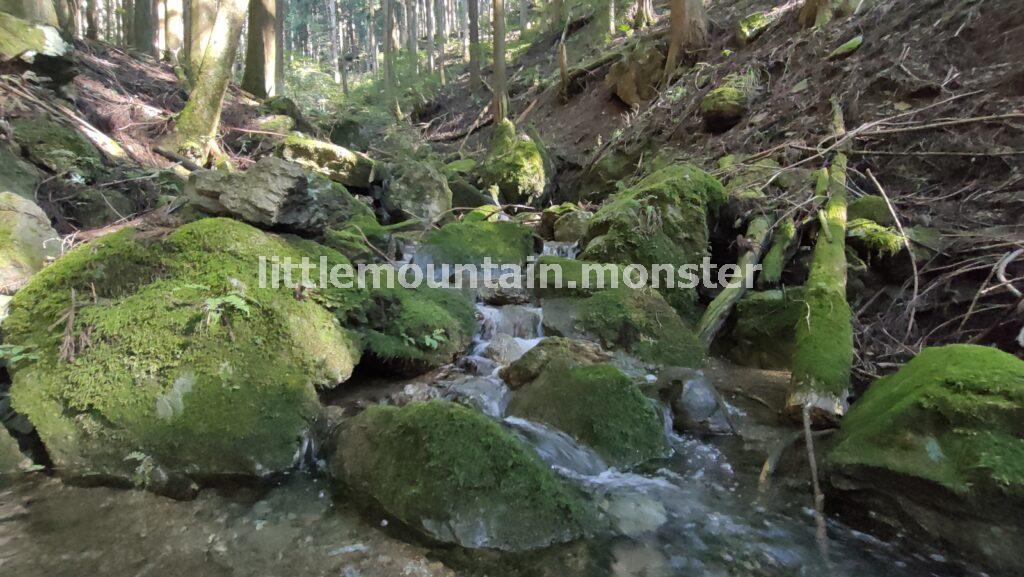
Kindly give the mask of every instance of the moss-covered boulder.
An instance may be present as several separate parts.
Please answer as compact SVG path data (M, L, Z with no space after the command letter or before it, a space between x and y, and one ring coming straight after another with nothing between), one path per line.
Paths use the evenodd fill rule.
M509 414L544 423L569 434L591 447L612 466L628 467L665 455L667 447L661 416L655 406L628 377L610 364L581 365L563 358L551 360L536 379L517 390L509 406Z
M474 305L458 291L422 287L414 290L394 288L373 290L366 307L357 313L362 317L359 321L367 355L391 372L402 375L420 374L450 362L463 352L470 343L476 328Z
M605 78L605 84L628 106L636 108L655 96L665 68L665 57L657 44L647 41L642 41L611 66Z
M1024 541L1024 529L1020 522L1024 509L1024 361L994 348L970 345L953 345L925 349L896 373L874 383L844 418L840 435L825 461L833 484L843 497L856 501L860 511L867 500L869 511L879 512L871 519L896 521L979 559L992 568L1009 574L1024 571L1018 544Z
M16 474L22 471L27 460L23 454L19 450L18 444L14 438L10 436L4 428L0 425L0 477Z
M448 224L427 234L416 256L416 261L426 264L431 262L435 265L482 264L487 257L493 264L515 264L522 265L533 250L532 232L522 225L509 221L492 222L484 219L466 219L462 221Z
M70 209L66 215L72 218L80 228L86 229L99 228L130 217L135 214L135 205L125 194L117 190L88 187L84 187L79 189L75 195L70 201Z
M431 159L419 159L410 155L390 165L391 178L387 179L387 186L382 198L383 207L395 221L417 219L423 222L424 227L444 217L453 208L453 193L445 176Z
M709 251L708 215L725 203L724 189L719 180L689 164L674 164L654 172L635 185L614 195L599 209L590 222L580 258L596 262L641 265L653 274L655 263L677 266L700 264ZM666 289L665 295L676 308L689 316L697 316L692 309L696 299L695 290Z
M570 297L587 297L606 289L621 286L624 270L622 265L593 262L554 256L541 256L533 267L534 277L534 292L542 299ZM618 285L614 284L618 278Z
M37 24L43 24L54 27L59 26L58 18L53 3L49 2L39 2L35 0L0 0L0 11Z
M502 202L512 204L528 204L539 199L544 194L548 181L544 159L539 146L532 138L524 134L517 134L515 125L510 120L506 120L496 126L488 154L482 162L479 171L480 180L485 187L497 186Z
M13 132L13 139L22 149L25 155L31 162L52 172L67 175L75 174L87 180L93 179L103 171L102 158L98 150L83 136L75 130L58 122L40 117L32 118L23 117L14 119L10 122Z
M0 193L0 294L11 294L25 284L29 278L43 267L47 259L57 257L60 253L61 244L60 237L52 227L44 212L31 200L6 191Z
M10 192L31 200L35 199L35 192L43 178L39 170L30 164L22 160L10 147L0 144L0 193Z
M375 178L375 162L364 154L352 151L334 144L313 139L299 133L293 133L284 140L277 151L281 158L296 163L321 174L342 185L360 188L368 188Z
M557 478L532 450L484 414L450 402L434 401L401 407L374 406L347 422L339 435L339 447L330 467L333 474L355 498L367 498L406 525L436 540L468 547L516 551L540 548L580 537L597 526L594 513L578 491Z
M501 377L511 389L517 389L533 381L551 364L556 363L563 367L593 364L609 361L611 356L595 343L562 337L546 337L517 360L501 371Z
M806 316L806 306L802 298L802 288L798 287L785 290L749 291L737 304L734 313L734 325L721 346L722 352L737 364L768 369L786 369L790 367L795 348L795 330L797 323Z
M708 130L712 132L723 132L735 126L747 113L751 102L759 90L759 81L755 72L751 71L743 74L730 74L719 85L704 96L700 104L700 112Z
M347 379L360 356L357 335L342 328L334 318L361 304L361 294L329 289L298 299L294 288L265 286L260 282L260 259L328 258L328 265L347 262L340 255L311 242L272 236L232 219L205 219L181 227L161 240L128 228L76 248L41 271L14 297L9 317L4 321L5 343L22 347L30 353L12 367L12 406L33 422L58 472L67 476L110 478L148 483L147 474L157 470L201 480L213 477L266 474L290 468L300 437L319 408L314 386L332 387Z

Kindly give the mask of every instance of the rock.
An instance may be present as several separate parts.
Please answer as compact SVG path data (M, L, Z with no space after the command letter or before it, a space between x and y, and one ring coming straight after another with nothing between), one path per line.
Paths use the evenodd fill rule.
M311 133L315 132L315 128L306 120L298 106L293 100L285 96L273 96L264 101L263 106L267 111L274 115L286 116L292 119L296 128L300 131L306 133Z
M410 157L391 166L394 177L390 179L382 198L384 208L396 222L412 219L419 219L425 227L440 219L451 211L453 194L444 175L428 160L420 160Z
M6 146L0 144L0 192L11 192L34 202L36 190L43 178L38 169L23 160Z
M285 134L289 133L295 129L296 124L294 119L289 116L281 114L272 114L263 116L255 119L254 123L257 128L264 131Z
M707 93L701 101L700 106L700 111L708 131L716 133L723 132L733 127L747 114L749 105L759 89L759 81L755 72L751 71L743 74L732 74L726 77L719 86Z
M736 305L734 313L735 322L722 348L733 362L742 365L766 369L786 369L790 367L795 348L795 327L806 314L806 307L802 298L802 286L784 290L748 291Z
M0 0L0 11L17 17L36 24L41 24L57 28L59 25L58 19L54 5L50 2L39 2L35 0Z
M650 42L639 42L636 47L611 67L605 79L605 84L628 106L636 108L656 95L658 85L661 80L665 66L665 58L658 46Z
M489 196L467 181L463 176L457 175L448 178L448 184L452 193L452 199L451 203L453 208L473 208L483 206L496 205L496 200Z
M828 60L838 60L847 58L859 50L864 40L863 36L856 36L835 49L827 57Z
M513 362L522 356L524 352L522 347L514 337L506 334L498 334L493 337L484 350L482 356L495 361L500 365L507 365Z
M117 190L86 187L78 190L75 196L71 200L71 207L66 216L70 217L83 229L99 228L128 218L135 214L135 205L125 194Z
M540 221L536 229L536 234L545 240L554 240L555 223L559 218L572 212L580 210L578 206L574 203L567 202L545 208L541 213Z
M444 264L455 265L483 264L485 258L489 258L493 264L512 264L523 265L533 250L532 234L528 228L513 222L464 221L448 224L427 234L416 256L415 261L422 264L432 263L436 266ZM494 277L496 281L498 276L496 271Z
M0 192L0 294L10 294L16 291L28 281L32 275L42 269L48 258L56 258L61 252L61 238L51 226L48 218L34 202L10 192Z
M547 337L506 368L502 369L500 375L511 389L518 389L538 378L548 365L554 362L566 367L590 365L605 362L611 359L611 355L602 350L596 343L559 337Z
M451 362L467 348L476 329L475 316L472 303L457 291L422 287L415 290L383 288L372 291L370 300L360 314L365 317L360 326L367 354L390 372L401 375L417 375Z
M594 216L589 225L580 258L589 261L627 265L638 264L653 272L655 264L668 264L677 267L700 264L709 251L708 214L725 204L724 188L718 180L692 165L676 164L661 169L647 176L635 185L612 196ZM680 313L696 318L696 290L676 287L664 289L664 295Z
M364 154L351 151L340 146L306 137L299 133L294 133L285 139L278 149L278 154L281 158L301 165L343 185L359 188L368 188L375 179L375 162Z
M567 433L592 448L610 465L618 467L630 467L651 459L664 456L668 449L661 418L654 405L627 376L609 364L574 365L565 361L551 360L533 381L516 391L508 409L509 414L545 424Z
M757 39L763 32L769 28L776 18L771 12L756 12L742 19L738 24L735 36L735 40L738 46L743 47Z
M0 478L7 475L13 475L22 472L29 461L20 451L17 441L0 425Z
M895 226L896 223L886 201L882 196L872 195L864 195L850 202L847 211L847 217L849 221L864 219L870 220L880 225L888 227Z
M361 355L355 335L340 326L333 315L311 299L297 301L294 289L259 286L259 258L328 258L328 265L345 263L342 256L312 242L271 236L233 219L204 219L181 227L162 240L127 228L78 247L38 273L16 294L3 325L5 344L28 348L34 355L11 366L13 408L33 422L57 472L64 476L150 483L147 473L159 469L171 477L184 476L198 481L237 476L261 476L290 469L304 430L320 408L314 386L333 387L347 379ZM357 307L363 297L355 291L326 289L321 296L338 312ZM68 331L66 317L73 298L76 308Z
M9 63L16 68L27 68L60 84L69 81L75 74L72 56L72 45L62 39L60 33L51 20L55 17L52 6L47 9L47 2L25 2L18 6L14 6L16 0L3 0L3 4L0 8L0 63ZM8 12L7 7L15 8L12 14Z
M515 551L536 549L576 539L596 527L595 514L579 492L556 477L532 450L490 418L474 410L450 402L435 401L402 407L374 406L345 423L330 471L355 499L370 499L387 513L409 527L436 540L465 547Z
M1024 541L1024 527L1020 522L1024 509L1024 443L1020 425L1024 416L1024 361L998 349L968 344L926 348L896 373L875 382L844 418L839 436L824 463L836 492L830 500L851 504L842 510L866 522L890 524L973 557L1000 574L1020 574L1024 568L1018 544Z
M587 232L590 221L593 215L587 211L578 210L576 211L571 211L557 219L554 225L554 240L557 242L579 242L584 238Z
M680 367L667 367L659 372L656 384L660 396L672 409L675 419L675 426L683 432L714 435L734 433L729 414L730 408L722 397L700 370Z
M67 175L76 174L88 181L96 177L103 171L102 158L98 150L83 136L75 130L55 121L39 117L35 118L15 118L10 122L13 132L13 140L20 145L28 159L38 166L44 167L51 172Z
M321 234L325 228L337 226L357 217L374 218L371 208L354 197L342 186L319 176L310 174L298 164L267 156L244 172L229 172L221 170L196 171L190 177L185 190L191 201L205 212L216 215L229 214L255 225L270 228L280 228L306 234Z
M532 138L524 134L517 134L515 125L510 120L505 120L495 128L488 154L482 162L479 171L480 181L484 187L497 186L500 198L506 204L529 204L539 199L545 192L548 182L544 159L539 146Z

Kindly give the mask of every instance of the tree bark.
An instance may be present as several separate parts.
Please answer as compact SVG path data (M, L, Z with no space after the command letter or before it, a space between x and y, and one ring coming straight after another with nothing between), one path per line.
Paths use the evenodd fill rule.
M608 0L608 9L609 29L609 33L613 38L616 34L616 7L615 0Z
M338 23L337 9L338 9L336 0L327 0L328 22L329 22L328 31L330 38L331 62L335 84L341 84L341 59L339 43L341 39Z
M426 0L426 16L427 38L427 60L428 72L432 74L436 69L436 63L435 52L436 48L435 29L436 14L435 7L435 0Z
M151 55L155 55L154 0L135 0L134 21L134 47L139 51Z
M419 75L418 34L418 0L407 0L408 4L406 12L407 17L408 39L408 43L407 48L409 52L412 63L412 69L414 74Z
M530 0L520 0L519 9L519 13L520 35L524 34L528 29L530 20L529 19L529 12Z
M267 97L280 95L284 93L285 83L285 61L284 57L285 49L285 21L288 8L287 0L276 0L275 5L275 14L274 33L275 39L273 83L267 87Z
M92 40L97 40L99 35L98 33L97 14L97 4L98 0L86 0L86 38Z
M707 20L702 0L671 0L671 13L669 46L665 69L662 81L662 85L667 87L672 80L672 76L678 66L680 52L684 50L702 48L707 47Z
M165 0L165 48L168 58L172 62L178 62L184 41L184 0Z
M276 19L277 9L275 0L249 0L249 8L245 66L241 87L259 98L266 98L275 93L275 67L277 59Z
M337 16L340 18L339 25L339 39L340 59L338 64L341 77L343 92L346 96L349 94L348 73L347 74L348 60L346 53L350 48L350 44L346 43L346 37L348 29L343 11Z
M122 46L126 47L132 45L134 41L134 0L122 0L121 22L122 24Z
M437 58L438 71L440 78L441 87L446 85L445 56L447 36L446 30L447 28L447 20L446 8L444 0L436 0L435 5L437 9L437 31L436 35L438 44L437 49L438 53Z
M492 0L493 24L493 71L492 88L493 92L492 111L495 127L507 118L506 70L505 59L505 17L503 0Z
M558 31L561 29L563 20L565 15L565 9L564 0L552 0L550 8L550 29L554 31Z
M653 25L656 20L653 4L653 0L637 0L637 8L634 20L634 28L640 30Z
M378 56L378 44L376 34L376 15L375 8L376 0L369 0L368 5L368 30L369 48L370 70L375 73L379 70Z
M383 8L385 15L385 31L384 38L385 42L384 57L384 75L385 93L389 110L395 119L401 119L402 115L397 96L397 81L395 73L394 53L395 49L393 0L383 0Z
M202 14L203 18L193 19L193 36L201 39L193 47L192 59L195 73L192 92L184 109L178 117L174 133L170 138L170 148L183 155L197 160L199 164L204 164L212 151L216 150L216 137L222 110L224 96L229 84L232 67L238 50L242 29L246 21L247 0L192 0L193 13ZM213 23L208 30L196 29L208 23Z
M470 89L474 92L478 91L482 85L481 78L481 65L479 23L479 5L478 0L468 0L469 54Z

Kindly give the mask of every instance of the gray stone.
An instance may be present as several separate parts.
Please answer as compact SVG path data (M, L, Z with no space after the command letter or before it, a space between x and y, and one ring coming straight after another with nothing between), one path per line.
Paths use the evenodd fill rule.
M41 209L32 201L10 192L0 192L0 293L13 293L26 283L33 274L41 269L49 258L56 258L60 253L60 238Z

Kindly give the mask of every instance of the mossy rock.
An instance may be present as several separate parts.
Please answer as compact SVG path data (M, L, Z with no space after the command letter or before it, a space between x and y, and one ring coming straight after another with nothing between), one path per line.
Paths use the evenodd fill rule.
M301 165L343 185L359 188L368 188L375 179L375 162L364 154L352 151L334 144L310 138L300 133L293 133L284 139L277 152L281 158Z
M36 57L49 58L64 57L73 47L63 40L53 22L39 21L40 17L49 21L52 8L48 10L42 9L46 3L36 2L16 2L20 6L15 6L15 0L3 0L2 10L0 10L0 60L5 62L23 56L30 62ZM18 8L31 6L29 14Z
M719 160L719 168L728 170L729 176L725 183L725 189L731 209L737 213L757 207L766 199L764 188L772 177L781 169L780 164L772 158L764 158L748 164L743 156L729 155Z
M789 369L794 352L795 326L806 316L806 308L801 298L802 289L798 287L784 290L750 291L735 305L735 323L723 347L729 359L738 364L768 369Z
M86 229L99 228L130 217L135 213L135 204L123 193L116 190L87 187L78 190L76 195L71 200L72 207L67 216L73 218L80 228Z
M42 269L48 258L56 258L60 253L61 246L60 237L52 227L45 213L33 202L12 192L0 192L0 293L9 294L17 290L27 282L33 274Z
M743 74L730 74L720 84L705 95L700 103L700 112L707 128L711 132L723 132L735 126L747 113L751 102L758 90L759 81L755 72L751 71Z
M605 78L605 83L628 107L637 108L655 96L665 68L665 57L657 44L650 42L639 42L634 48L611 66Z
M576 366L606 362L612 357L595 343L562 337L547 337L501 371L501 377L512 390L517 389L535 380L551 364L556 363L562 366Z
M770 12L757 12L747 16L740 21L735 34L735 41L740 47L744 47L755 40L768 29L775 20Z
M578 491L557 478L532 450L484 414L443 400L401 406L374 406L345 423L339 439L339 448L331 464L332 473L356 499L368 499L406 525L440 542L454 543L464 547L517 551L540 548L578 538L596 528L596 516Z
M463 175L454 175L448 177L448 184L452 194L452 198L451 203L453 208L471 208L489 205L495 205L497 201L472 184Z
M15 297L4 325L6 343L26 348L33 355L12 367L12 406L33 422L58 472L66 476L109 478L147 484L144 472L160 469L199 480L228 476L260 476L290 468L300 437L320 408L313 386L332 387L347 379L361 355L356 335L340 326L319 301L343 316L364 298L354 291L327 290L298 301L293 288L262 287L259 281L259 258L328 258L329 265L347 262L340 255L311 242L272 236L234 220L205 219L181 227L162 240L127 228L76 248L36 275Z
M555 224L561 217L577 211L581 210L577 203L566 202L545 208L541 213L540 221L537 227L536 232L540 237L546 240L554 240Z
M564 297L587 297L614 286L615 278L621 284L624 274L622 265L607 263L599 263L553 256L541 256L533 267L534 275L534 290L538 297L544 299Z
M593 217L592 213L581 210L573 211L561 216L554 224L554 240L558 242L580 242L585 236L589 227L589 221Z
M612 466L629 467L666 454L667 446L662 420L655 406L628 377L612 365L604 363L578 366L562 361L554 360L547 365L536 379L517 390L509 406L509 414L540 422L565 432L591 447Z
M295 129L295 120L289 116L281 114L273 114L260 117L254 120L254 124L259 130L278 133L286 135Z
M43 179L40 171L30 164L24 161L7 146L0 144L0 193L10 192L27 199L35 201L35 191Z
M8 433L1 425L0 428L0 477L20 473L23 469L27 461L24 455L20 452L17 441L12 437Z
M17 17L33 23L46 25L54 27L59 27L58 19L54 5L49 2L40 2L33 0L0 0L0 11Z
M490 222L484 219L470 219L448 224L427 234L417 254L417 259L427 263L456 265L482 264L487 257L495 264L513 264L522 265L534 249L531 230L511 221Z
M726 204L725 189L719 181L700 169L688 164L672 164L649 175L633 186L614 195L599 209L590 222L580 258L594 262L642 265L653 275L656 263L679 266L699 264L709 251L708 215ZM676 288L666 290L665 296L683 314L695 318L696 291Z
M544 159L538 144L525 134L521 135L517 134L515 125L508 119L496 126L491 142L489 153L482 162L478 172L483 186L497 186L502 202L510 204L528 204L537 200L544 194L548 181Z
M882 258L894 256L906 248L906 239L898 230L892 227L884 226L872 220L861 218L848 221L846 229L846 235L852 247L858 248L868 257L878 257Z
M994 568L1014 574L1024 568L1017 545L1024 536L1020 523L1024 497L1024 361L998 349L968 344L926 348L896 373L875 382L844 418L839 437L824 461L837 486L854 497L883 493L886 518L906 516L932 537L954 546Z
M372 291L370 301L359 313L362 317L359 323L368 355L391 372L401 375L421 374L450 362L463 352L470 343L476 328L475 310L472 303L460 293L454 290L422 287L414 290L382 288Z
M69 174L76 174L89 181L100 175L103 169L101 156L98 150L83 136L75 130L58 122L41 118L23 118L12 119L10 123L14 134L14 141L20 145L30 161L54 173Z
M425 227L444 218L453 207L453 193L446 178L433 158L419 159L407 154L392 162L390 170L393 175L382 198L383 206L395 221L419 219Z
M606 348L622 348L643 360L665 365L692 367L700 366L704 359L705 351L694 330L681 318L658 292L652 289L635 290L626 288L604 290L578 303L580 325L585 331L596 336Z
M857 198L850 203L847 210L847 218L851 221L862 219L870 220L880 225L888 227L895 226L896 223L886 201L882 196L872 195L868 195Z

